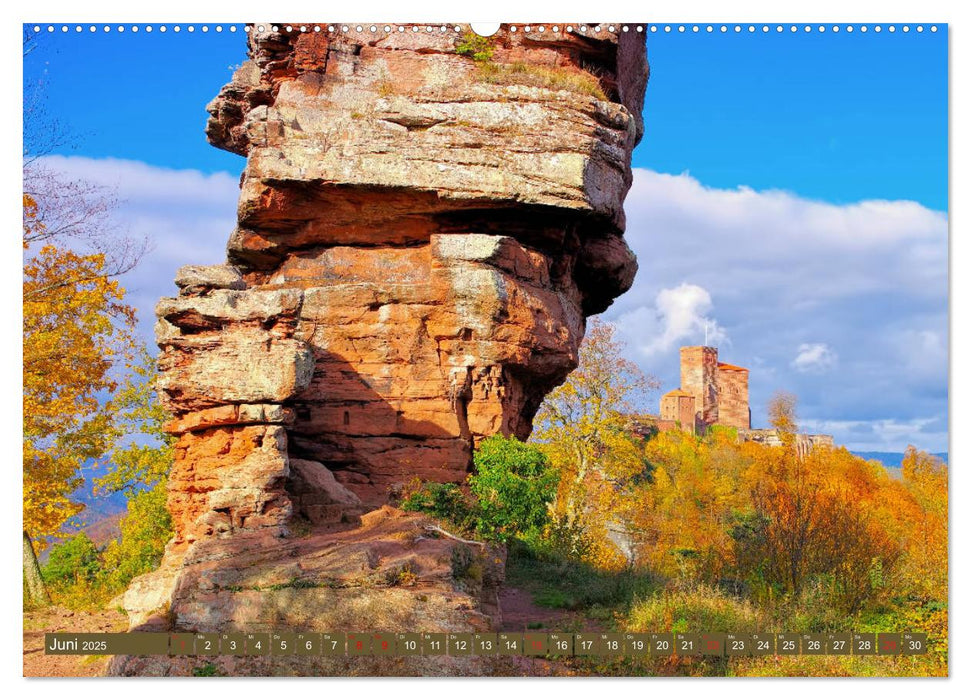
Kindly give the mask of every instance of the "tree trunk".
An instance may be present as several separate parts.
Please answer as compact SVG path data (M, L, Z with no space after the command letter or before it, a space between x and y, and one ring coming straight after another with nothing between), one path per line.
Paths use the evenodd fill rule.
M25 529L23 535L23 571L26 582L31 603L35 605L46 605L51 603L50 598L42 579L39 563L30 537Z

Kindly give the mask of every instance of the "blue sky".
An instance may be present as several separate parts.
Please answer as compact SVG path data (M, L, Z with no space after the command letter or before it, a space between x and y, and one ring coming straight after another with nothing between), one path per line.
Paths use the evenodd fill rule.
M947 31L896 33L803 32L709 33L699 32L649 34L648 43L652 72L645 108L648 136L636 154L635 164L670 174L687 171L709 186L788 189L807 197L842 203L871 198L911 199L937 210L947 210Z
M652 72L645 108L646 137L635 153L634 165L668 173L688 172L709 186L786 189L839 204L869 198L912 199L941 212L947 210L947 31L935 32L804 32L706 33L702 24L700 32L649 32L648 48ZM80 139L75 154L131 159L163 167L197 169L207 173L240 170L241 158L210 147L204 138L205 106L244 57L243 31L120 33L88 32L44 35L36 58L27 62L28 81L46 80L50 110L63 115Z
M947 449L947 32L802 32L761 32L695 33L648 33L648 50L652 71L645 107L646 137L634 154L635 184L628 198L628 238L642 265L634 288L603 315L620 323L631 357L662 380L665 390L677 385L677 346L701 343L706 322L725 360L751 367L753 419L764 424L764 403L777 388L796 392L805 428L828 432L855 449L900 449L910 441L934 452ZM25 90L43 81L47 109L73 131L76 143L50 162L71 173L115 186L124 202L118 213L130 230L153 239L154 251L128 283L148 336L154 300L173 291L171 274L180 263L220 261L233 221L237 181L244 159L210 147L204 138L205 106L245 56L243 32L75 32L45 34L25 67Z

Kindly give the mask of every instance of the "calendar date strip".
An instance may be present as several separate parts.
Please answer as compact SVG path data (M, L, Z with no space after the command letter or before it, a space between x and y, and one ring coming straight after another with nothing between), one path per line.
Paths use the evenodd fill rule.
M45 634L45 655L133 655L208 656L230 655L311 656L480 656L501 655L555 657L559 656L702 657L809 655L913 655L927 653L927 634L919 632L887 633L568 633L549 632L449 633L282 632L278 633L80 633L59 632Z

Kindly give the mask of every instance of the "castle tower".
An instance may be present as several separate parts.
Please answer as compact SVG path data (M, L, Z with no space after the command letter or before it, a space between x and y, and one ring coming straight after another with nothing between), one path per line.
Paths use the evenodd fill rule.
M719 424L746 430L750 429L749 391L748 386L749 373L748 369L726 363L718 362L717 368L718 420Z
M695 427L698 432L719 421L718 390L718 348L703 346L681 347L680 353L681 373L681 390L692 395L695 400Z

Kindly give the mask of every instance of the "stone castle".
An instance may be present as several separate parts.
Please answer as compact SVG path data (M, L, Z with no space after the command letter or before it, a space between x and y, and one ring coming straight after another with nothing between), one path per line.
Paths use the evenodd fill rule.
M680 348L680 365L681 387L663 395L660 400L660 412L657 418L650 417L647 422L652 424L659 430L680 430L702 434L712 426L718 425L738 429L739 440L757 442L769 445L781 445L781 439L776 429L752 429L749 399L749 369L718 361L718 348L706 346L690 346ZM796 439L797 449L803 454L817 445L833 447L833 436L818 434L797 434Z
M749 369L718 361L718 348L704 346L682 347L680 351L681 369L681 387L665 394L661 397L659 427L663 429L678 427L685 430L700 432L715 424L748 430L751 426L748 385Z

